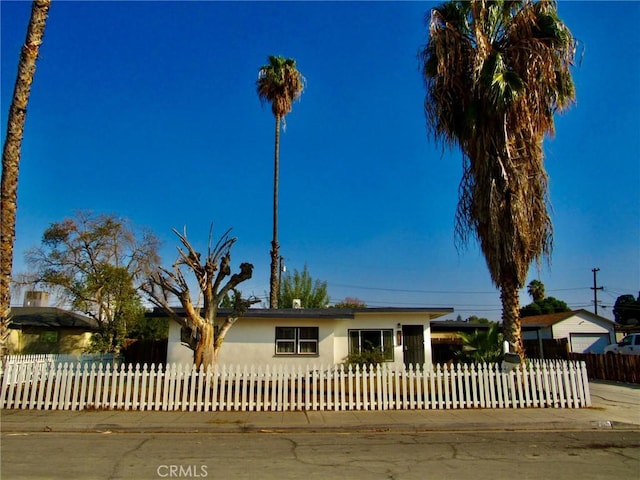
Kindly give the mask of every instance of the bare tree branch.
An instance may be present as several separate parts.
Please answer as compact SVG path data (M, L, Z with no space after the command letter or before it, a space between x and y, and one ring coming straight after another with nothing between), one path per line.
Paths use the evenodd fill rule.
M230 251L237 238L229 237L230 229L223 235L212 250L210 230L208 253L204 261L199 253L192 246L187 237L186 228L182 234L173 228L183 247L178 247L178 258L174 264L172 272L160 266L148 276L148 280L143 287L143 291L148 295L152 303L163 310L181 325L191 329L195 353L195 362L197 366L215 363L222 343L228 331L242 313L253 304L260 302L256 299L243 299L237 294L232 316L228 317L216 331L215 327L218 307L229 291L233 290L237 293L236 286L251 277L253 266L248 263L241 263L239 273L231 275L231 262ZM182 271L183 266L192 272L199 286L200 293L204 298L204 308L200 309L193 303L187 282ZM180 311L170 305L167 293L176 297L182 307ZM222 289L217 291L229 275L231 276Z

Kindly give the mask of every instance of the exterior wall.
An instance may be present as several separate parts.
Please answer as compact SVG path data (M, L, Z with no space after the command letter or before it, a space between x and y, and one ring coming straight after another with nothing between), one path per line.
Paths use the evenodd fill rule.
M59 353L64 354L79 354L84 353L86 349L90 344L92 333L90 332L80 332L72 330L61 330L59 334L59 342L58 340Z
M425 359L427 364L431 364L430 318L428 314L402 313L386 313L364 314L357 313L355 319L317 318L258 318L244 317L239 319L229 331L222 346L218 360L220 364L251 365L275 365L279 364L298 365L331 365L345 362L349 352L348 332L352 329L392 329L394 333L394 361L389 363L400 368L403 364L403 346L398 344L398 325L423 325ZM277 327L307 327L314 326L319 328L318 355L275 355L275 328ZM180 343L180 325L170 320L167 363L193 363L193 350Z
M90 343L92 332L79 331L76 329L45 330L48 332L56 332L58 336L57 342L53 343L43 343L39 341L40 335L44 330L38 329L31 329L28 333L18 329L11 329L8 339L8 350L9 354L36 354L40 353L63 354L79 354L83 353Z
M7 344L6 342L8 354L22 354L21 342L20 341L21 331L17 330L11 329L7 338Z
M587 312L579 312L579 313L563 321L559 322L552 326L553 330L554 338L568 338L570 351L582 353L582 350L573 345L572 335L581 334L589 334L595 337L605 335L609 337L605 344L615 343L615 334L613 324L599 319L598 317L592 316ZM594 345L595 351L599 351Z
M181 326L173 320L169 320L169 329L167 349L167 364L177 363L178 364L193 364L194 360L194 352L187 346L182 344L181 339Z
M571 333L597 334L601 334L605 333L610 335L611 341L610 343L614 343L615 336L613 325L602 321L597 318L581 312L567 319L557 323L552 326L554 338L568 338Z
M219 363L224 364L259 365L275 365L280 364L297 365L318 364L330 365L334 363L334 339L333 328L335 323L333 319L308 319L298 320L289 318L285 319L248 318L244 317L238 320L229 331L221 348L219 358ZM318 350L318 355L276 355L275 342L275 327L319 327Z

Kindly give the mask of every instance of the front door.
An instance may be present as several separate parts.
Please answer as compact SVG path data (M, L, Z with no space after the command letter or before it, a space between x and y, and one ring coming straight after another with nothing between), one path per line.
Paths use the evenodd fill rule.
M423 365L425 361L424 346L424 327L421 325L402 325L403 347L403 360L405 365Z

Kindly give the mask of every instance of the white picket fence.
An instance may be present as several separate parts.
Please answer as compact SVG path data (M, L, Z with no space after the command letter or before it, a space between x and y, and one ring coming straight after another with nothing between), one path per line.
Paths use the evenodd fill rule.
M497 364L473 366L462 365L404 368L398 371L384 364L360 368L337 365L328 367L246 366L221 366L205 370L183 365L157 366L123 365L113 368L108 364L85 364L7 363L2 373L0 396L0 409L72 410L101 409L187 411L380 410L482 408L520 408L535 407L578 408L591 406L585 362L549 361L533 361L511 372L503 372Z
M123 357L114 353L84 353L80 354L32 354L6 355L4 360L5 364L45 364L54 365L68 363L77 363L90 365L94 363L109 364L118 366L122 363Z

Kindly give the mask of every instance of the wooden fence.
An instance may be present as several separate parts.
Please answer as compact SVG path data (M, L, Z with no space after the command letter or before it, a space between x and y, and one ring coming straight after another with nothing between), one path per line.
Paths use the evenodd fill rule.
M557 407L558 408L579 408L591 405L586 369L583 362L537 361L507 373L501 370L499 365L466 365L410 367L396 370L384 364L366 367L323 366L289 367L280 365L273 367L221 366L205 370L183 365L157 366L122 365L113 369L110 365L64 364L7 364L3 370L0 394L0 408L13 409L74 410L93 409L213 411L367 410Z
M585 362L589 379L595 379L634 383L640 383L640 356L612 354L587 354L569 353L570 360Z
M561 360L568 360L569 347L568 338L561 338L559 339L524 340L523 341L523 346L525 350L527 358L531 358Z

